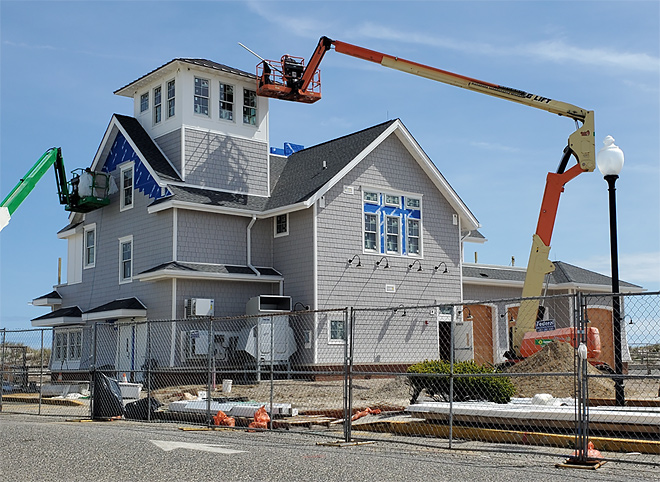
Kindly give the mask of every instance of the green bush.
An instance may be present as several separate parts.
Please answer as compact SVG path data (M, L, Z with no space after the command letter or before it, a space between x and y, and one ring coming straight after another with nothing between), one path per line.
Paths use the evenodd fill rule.
M426 360L410 366L407 370L407 382L411 389L411 404L415 403L422 391L426 391L429 397L436 399L440 398L449 402L450 376L450 363L442 360ZM454 401L485 400L497 403L508 403L515 392L515 388L510 379L502 376L486 376L482 377L474 376L468 377L454 376L453 391ZM489 365L479 365L472 361L454 362L454 375L479 374L488 374L497 373L496 369ZM440 376L430 376L430 374L437 374Z

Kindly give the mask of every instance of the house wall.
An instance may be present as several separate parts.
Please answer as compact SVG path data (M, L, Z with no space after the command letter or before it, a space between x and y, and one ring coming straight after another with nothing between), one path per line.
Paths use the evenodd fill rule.
M399 305L414 306L444 302L457 302L461 300L460 252L459 227L452 222L456 213L396 136L392 135L384 141L325 195L326 207L318 209L318 267L319 309L349 306L391 308ZM422 256L418 258L388 255L390 269L376 268L375 264L383 255L363 252L363 187L422 195ZM403 321L395 319L396 324L407 323L406 335L401 338L401 327L394 329L394 324L385 322L389 315L387 312L372 322L384 326L384 332L372 335L366 342L370 343L378 336L383 350L375 351L358 350L364 359L354 361L359 362L395 361L386 353L395 345L402 354L401 343L425 344L425 349L416 348L414 360L437 356L437 321L432 319L433 331L423 322L413 323L411 317ZM318 336L319 362L333 362L341 354L339 349L327 349L327 327L320 322ZM346 261L356 254L360 256L362 266L349 265ZM423 271L407 268L416 259L420 260ZM447 263L448 273L432 269L441 262ZM353 186L354 194L346 193L343 186ZM387 285L394 286L396 292L388 292ZM419 314L424 319L429 314Z
M180 173L182 173L182 157L181 134L181 128L178 128L170 132L154 139L155 142L175 168Z
M268 144L261 142L238 138L209 130L185 127L185 159L184 174L186 182L190 184L229 191L265 196L269 195L268 168Z
M179 209L177 216L177 261L186 262L211 263L233 265L245 265L247 257L246 245L247 241L247 227L251 218Z
M270 267L274 267L273 256L273 220L269 218L267 219L260 219L255 222L251 230L251 248L252 264L255 266Z
M243 89L256 90L256 81L245 77L198 66L188 63L176 62L153 73L149 81L136 90L133 96L134 104L134 116L149 134L154 139L183 126L192 125L247 139L259 140L268 144L269 127L268 98L257 97L257 126L244 124L242 114L243 100ZM199 77L209 80L209 116L194 113L194 77ZM220 82L234 86L234 121L229 121L219 118ZM158 85L162 90L162 121L156 125L153 121L153 91ZM176 91L175 100L175 116L167 118L167 82L171 80L175 80ZM140 98L145 92L149 92L149 107L145 112L140 112Z
M133 276L172 259L172 211L164 211L153 214L147 214L147 206L152 200L140 191L133 190L134 207L123 212L119 210L119 192L111 196L111 203L107 206L85 214L84 225L96 223L96 259L95 266L91 268L84 268L82 272L82 283L61 286L57 288L63 299L63 306L78 306L84 311L91 309L116 299L137 297L148 307L150 317L169 317L169 311L160 309L163 300L167 299L169 291L154 283L145 283L137 281L119 284L119 238L133 235ZM111 173L118 183L119 168ZM76 256L84 256L81 250Z
M289 235L273 238L273 266L284 275L284 295L292 297L292 304L297 302L314 307L314 292L313 263L314 251L313 228L313 207L303 210L289 213L288 225L289 229ZM270 218L271 238L274 230L274 218Z

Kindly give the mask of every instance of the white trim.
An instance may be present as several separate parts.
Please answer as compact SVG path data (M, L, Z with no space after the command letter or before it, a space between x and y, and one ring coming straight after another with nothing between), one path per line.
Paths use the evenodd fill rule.
M112 135L116 136L117 132L122 134L142 163L147 169L152 177L160 187L167 187L167 183L161 180L150 164L141 152L118 120L114 114L105 133L102 141L92 163L91 169L95 170L100 161L109 140ZM154 144L172 169L181 177L181 173L172 164L156 142ZM182 149L182 156L184 155L184 151ZM73 212L70 217L74 214Z
M118 239L119 243L119 255L118 259L119 263L119 284L132 283L134 275L133 274L134 249L133 242L133 235L129 235ZM130 242L131 248L130 268L131 276L128 278L123 278L123 263L124 265L122 246Z
M92 223L83 227L83 269L94 268L97 254L97 236L96 223ZM93 261L88 264L88 259L87 252L88 248L87 241L87 234L90 230L94 232L94 240L93 249L94 249L93 256Z
M319 300L318 273L318 204L314 203L313 214L313 265L312 269L313 283L313 304L312 308L317 311ZM318 363L318 345L319 341L318 336L318 313L314 312L313 339L313 345L314 349L313 354L313 363Z
M135 175L134 162L130 160L129 162L123 163L117 166L119 169L119 180L120 188L119 186L120 198L120 212L126 211L133 208L135 203ZM124 173L130 169L131 175L131 202L128 206L125 202L125 198Z
M58 233L57 234L58 239L66 239L74 235L82 233L83 225L84 224L80 223L75 226L65 231L62 231Z

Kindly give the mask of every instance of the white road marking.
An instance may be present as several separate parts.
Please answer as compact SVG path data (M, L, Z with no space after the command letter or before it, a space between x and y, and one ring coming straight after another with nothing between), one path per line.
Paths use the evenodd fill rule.
M226 448L220 445L211 444L193 443L173 441L150 440L153 444L165 451L171 451L177 449L185 449L209 452L231 455L232 454L244 453L246 451L237 450Z

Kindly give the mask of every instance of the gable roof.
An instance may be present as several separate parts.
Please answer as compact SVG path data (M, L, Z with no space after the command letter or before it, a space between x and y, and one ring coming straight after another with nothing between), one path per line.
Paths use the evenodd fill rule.
M170 162L147 133L139 122L135 118L119 114L114 114L113 118L116 119L123 129L125 133L133 142L136 147L161 180L168 181L181 181L182 179Z
M478 221L421 148L398 118L294 153L287 159L285 165L276 164L276 174L278 178L274 185L270 197L251 196L182 185L167 185L173 196L154 201L150 207L150 212L171 208L174 202L179 206L198 204L206 207L243 211L257 215L270 216L276 213L309 207L334 186L341 181L343 177L381 144L383 140L393 134L399 139L460 217L466 230L476 230L479 226Z
M520 267L495 266L463 263L463 282L469 284L486 284L493 285L522 286L525 280L526 268ZM581 288L579 287L601 287L607 292L611 291L612 282L610 277L576 266L560 261L553 261L556 270L549 274L548 283L555 288L570 287ZM643 287L620 280L620 287L622 291L630 291L635 292L642 291Z
M114 94L133 98L135 90L140 90L144 85L149 83L154 76L166 75L171 71L176 70L178 64L183 63L230 74L238 76L256 80L256 74L243 71L229 66L205 59L195 58L175 58L124 86L116 90Z

